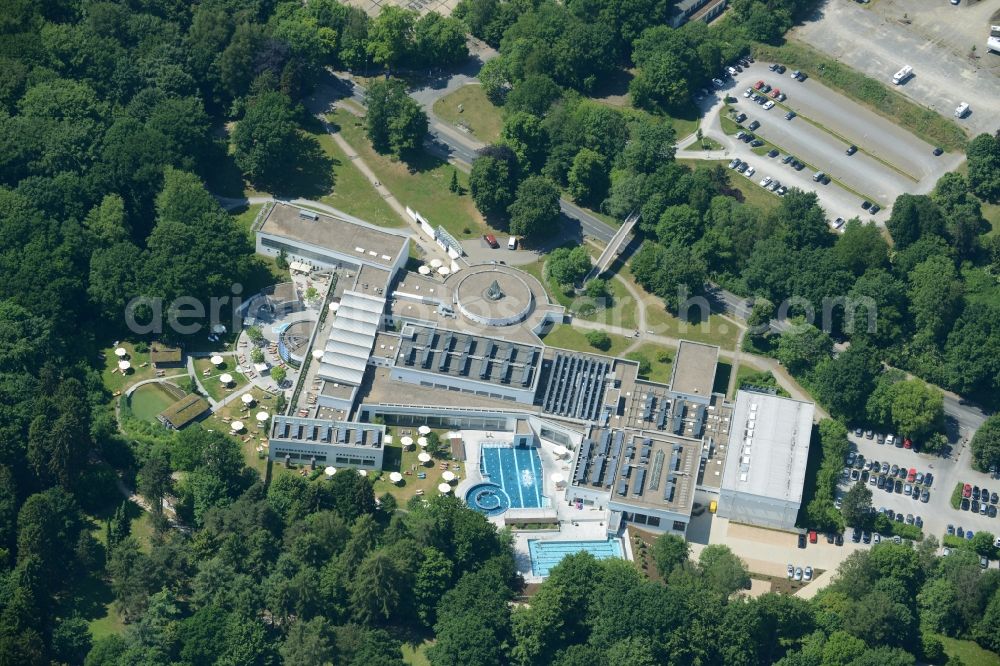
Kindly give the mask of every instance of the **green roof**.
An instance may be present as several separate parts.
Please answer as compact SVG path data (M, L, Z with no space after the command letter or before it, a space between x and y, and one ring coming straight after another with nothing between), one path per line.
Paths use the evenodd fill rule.
M211 407L209 403L203 398L193 393L185 396L170 406L158 415L158 419L167 425L176 429L180 429L191 422Z
M150 359L153 364L162 363L179 363L182 358L182 350L178 347L170 347L159 344L153 344L150 348Z

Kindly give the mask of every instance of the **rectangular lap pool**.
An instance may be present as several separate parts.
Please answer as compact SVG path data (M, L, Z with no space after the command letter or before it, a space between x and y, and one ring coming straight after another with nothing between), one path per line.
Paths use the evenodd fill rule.
M480 471L484 478L501 487L510 498L510 508L538 508L543 506L542 485L543 480L541 462L536 449L505 446L483 446L480 461Z
M588 552L598 559L623 558L623 552L621 540L616 538L612 538L605 541L551 541L529 540L528 544L531 562L532 574L541 577L547 576L550 570L558 564L565 556L581 552Z

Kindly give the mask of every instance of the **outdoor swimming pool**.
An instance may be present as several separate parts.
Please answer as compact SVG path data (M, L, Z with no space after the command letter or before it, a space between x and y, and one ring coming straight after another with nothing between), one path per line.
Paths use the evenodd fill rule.
M616 538L612 538L605 541L551 541L529 540L528 544L531 563L532 575L544 577L566 556L580 552L590 552L596 559L623 558L623 552L621 540Z
M510 508L538 508L543 505L542 486L543 479L541 463L537 450L533 448L502 446L482 446L480 461L480 472L484 479L502 488L509 498Z
M482 483L472 487L466 494L466 501L471 508L492 517L504 513L510 506L510 498L502 488L492 483Z

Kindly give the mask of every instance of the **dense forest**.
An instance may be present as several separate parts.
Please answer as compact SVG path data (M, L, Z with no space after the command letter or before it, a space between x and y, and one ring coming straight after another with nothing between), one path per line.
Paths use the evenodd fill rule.
M731 595L749 582L741 563L724 548L708 548L689 563L685 546L664 538L651 548L661 580L648 580L633 564L574 557L559 565L528 606L511 605L521 590L507 536L452 497L398 507L358 475L342 474L329 481L280 474L268 487L246 466L233 438L198 428L126 438L117 426L113 399L102 383L97 350L123 334L125 305L136 295L207 298L266 278L245 234L211 196L225 172L274 191L318 148L298 130L308 120L303 103L328 66L360 70L448 66L467 56L459 20L387 9L377 20L335 1L206 0L195 4L173 0L12 0L0 14L0 366L0 665L402 664L402 645L434 641L427 655L434 664L769 664L906 664L941 657L933 632L974 638L995 651L1000 630L998 579L964 556L938 561L926 547L884 546L849 559L838 581L812 602L771 594L750 602ZM493 200L525 234L549 224L559 188L621 216L641 205L648 244L636 259L640 281L669 300L668 281L715 279L777 301L801 279L821 291L823 281L793 266L828 267L842 282L900 302L894 323L914 338L852 339L852 355L874 349L943 382L984 390L996 384L996 313L980 277L1000 253L980 241L975 200L961 177L893 213L892 234L910 234L897 252L859 224L834 243L809 195L790 195L768 216L731 199L723 171L686 169L672 161L673 131L656 116L752 39L776 38L753 30L785 29L800 6L734 2L734 13L746 19L709 38L701 27L663 32L668 3L472 3L457 13L473 32L502 49L494 71L509 108L504 143L476 163L510 189L488 193L476 183L477 203ZM390 82L382 90L388 113L408 122L370 125L387 152L413 150L426 124ZM614 111L583 99L613 67L639 65L633 92L643 110ZM156 511L151 535L133 534L134 506L122 502L121 482L155 501L170 495L180 524ZM996 146L978 138L968 174L976 194L995 197ZM124 630L92 632L94 589L106 589ZM848 364L818 341L801 368L819 388L824 364ZM699 72L686 90L666 90L663 82L677 66ZM776 252L789 274L762 272ZM689 40L683 54L661 41Z

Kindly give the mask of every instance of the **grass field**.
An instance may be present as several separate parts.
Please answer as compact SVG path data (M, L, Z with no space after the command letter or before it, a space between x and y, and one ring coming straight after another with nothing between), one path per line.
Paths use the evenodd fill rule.
M243 229L249 237L253 238L253 236L251 228L259 211L263 208L263 204L253 204L242 208L230 210L230 213L237 225Z
M361 120L346 111L338 110L327 116L330 123L338 126L342 135L373 171L379 179L402 204L418 211L433 225L442 225L458 239L475 237L487 232L488 227L468 194L468 177L446 162L423 152L410 163L394 160L389 156L377 154L372 148L365 134ZM448 190L453 172L458 172L458 181L465 194L461 196Z
M753 385L757 386L772 387L777 388L777 394L785 397L789 397L789 393L781 388L773 374L769 371L759 371L755 368L748 365L741 365L738 367L735 385L735 390L739 390L745 381L750 379L754 379Z
M669 383L671 377L672 365L676 352L676 348L666 346L653 343L646 343L637 348L636 351L628 353L625 357L634 360L646 359L650 364L650 373L641 376L642 379L662 383Z
M766 212L770 212L780 205L780 197L761 188L755 180L747 178L738 173L730 171L729 176L730 185L742 195L736 198L744 203L760 208ZM717 163L727 167L728 162L724 160L718 161L713 160L679 159L677 161L688 166L693 169L699 166L713 166Z
M430 666L430 662L426 655L427 650L434 644L430 641L425 641L419 644L403 643L402 650L403 662L411 666Z
M273 415L275 411L276 398L254 386L249 393L254 396L255 402L249 407L244 406L242 400L235 400L220 409L203 422L203 427L226 433L230 432L229 423L223 419L242 420L247 430L240 436L235 436L239 442L245 464L259 473L263 479L266 469L266 448L260 453L256 448L266 443L266 428L261 428L255 419L256 412L265 411ZM249 440L244 443L243 438L249 436Z
M407 452L399 443L399 432L394 429L386 429L394 438L394 443L385 446L383 467L380 475L373 485L376 497L389 492L395 498L400 506L405 506L407 502L420 491L426 498L438 494L437 486L443 481L440 466L444 462L460 479L464 474L460 462L433 460L428 466L419 463L418 456L422 449L415 445ZM400 472L404 477L398 486L389 481L390 472ZM445 430L434 430L445 443ZM418 473L426 473L426 478L422 479L418 478ZM415 428L412 437L416 440Z
M784 63L790 68L801 69L825 84L933 144L949 150L962 150L968 140L965 132L953 121L915 103L884 85L824 55L803 43L792 40L778 47L761 44L754 45L754 54L758 59Z
M212 398L217 401L221 400L248 383L246 377L237 370L234 357L224 357L224 363L218 368L212 365L209 358L194 358L195 373L201 384ZM234 382L227 387L222 385L219 379L222 374L230 374ZM207 369L208 375L203 374Z
M941 640L944 646L945 652L949 657L961 659L964 664L975 664L979 666L1000 666L1000 656L982 648L974 641L954 639L943 635L934 635Z
M569 350L612 356L619 356L629 345L631 341L624 337L612 334L607 334L611 340L611 347L607 350L601 350L591 346L586 337L586 332L567 324L558 324L544 337L545 344L551 346Z
M553 280L544 278L544 258L529 264L518 266L518 268L537 278L544 286L551 299L573 312L576 317L590 321L596 321L624 328L636 328L638 320L637 315L638 305L624 285L613 279L607 280L612 296L610 307L605 307L606 304L586 296L575 297L566 295Z
M436 101L433 106L433 112L443 120L459 127L466 127L473 136L486 143L495 143L499 138L502 125L501 111L490 102L483 91L482 86L472 84L460 88Z
M376 225L386 227L402 227L406 224L389 206L360 171L350 161L342 150L327 132L317 133L317 138L326 155L333 161L333 192L319 198L321 202Z

